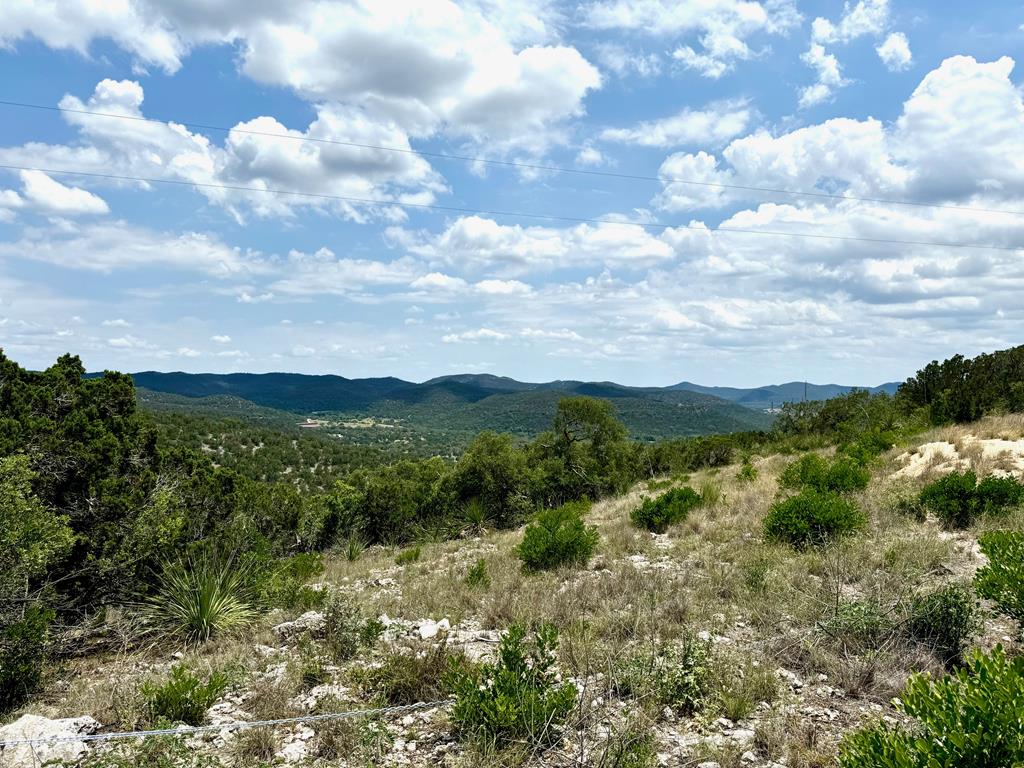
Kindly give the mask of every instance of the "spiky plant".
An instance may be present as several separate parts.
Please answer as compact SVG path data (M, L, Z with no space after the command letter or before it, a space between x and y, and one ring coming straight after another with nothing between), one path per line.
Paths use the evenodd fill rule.
M143 612L145 620L155 632L179 637L189 643L197 644L251 623L258 615L250 601L250 570L231 558L222 558L206 555L167 563L160 574L156 593L146 601Z

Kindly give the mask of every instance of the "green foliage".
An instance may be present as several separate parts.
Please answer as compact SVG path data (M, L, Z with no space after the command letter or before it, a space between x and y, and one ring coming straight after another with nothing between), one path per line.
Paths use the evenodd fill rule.
M831 462L816 454L808 453L786 467L779 479L783 487L792 489L811 488L821 492L830 492L843 493L866 488L870 479L870 472L849 456L838 456Z
M470 444L442 485L441 497L451 509L462 508L476 533L489 522L499 528L508 528L516 525L527 516L532 507L528 483L529 477L525 453L514 444L511 435L501 435L487 431L479 434Z
M577 696L575 687L570 683L559 683L555 670L555 651L557 647L557 631L551 625L541 625L527 643L525 626L513 625L502 638L498 648L497 661L474 668L461 667L453 670L450 683L456 699L450 716L463 738L501 747L517 740L533 745L551 744L556 740L559 728L575 705Z
M401 552L396 556L395 561L396 565L403 566L418 562L421 556L421 547L417 545Z
M156 593L146 602L142 614L151 629L160 633L176 636L188 643L202 643L212 638L238 629L252 622L257 615L251 600L251 570L231 558L221 558L209 553L166 564L159 576Z
M630 718L621 726L612 732L595 763L596 768L650 768L657 764L658 749L654 734L649 724L641 718Z
M923 505L938 516L946 527L960 529L969 527L983 514L996 515L1024 502L1024 485L1014 478L986 477L979 484L973 469L962 472L953 472L925 486L921 491L920 500Z
M975 587L982 597L994 601L1001 612L1014 619L1024 628L1024 533L1007 531L993 531L980 536L979 543L982 553L987 557L988 563L975 574Z
M38 605L30 605L25 609L24 614L15 620L8 620L0 629L0 714L22 703L38 686L41 681L48 629L54 617L53 612Z
M854 503L834 493L823 493L807 487L797 495L774 503L764 521L764 530L766 537L772 540L786 542L797 547L818 546L862 529L866 524L866 519Z
M480 557L476 562L469 570L465 578L465 582L468 586L476 588L489 589L491 583L491 579L488 572L486 560Z
M759 475L758 470L754 467L749 458L746 458L737 472L736 479L742 483L749 483L755 481Z
M819 630L831 638L843 652L861 653L878 649L892 631L892 618L878 603L872 600L841 601L831 616L819 624Z
M160 736L114 743L109 749L87 751L83 756L72 763L57 763L66 768L155 768L222 768L223 764L215 756L198 751L186 743L185 737Z
M996 648L989 656L977 652L965 668L937 680L922 675L912 676L896 705L916 722L913 728L896 727L881 723L849 734L841 744L838 760L839 768L993 768L997 766L1017 766L1024 763L1024 657L1008 658L1001 648Z
M285 558L272 566L266 574L260 589L261 602L273 607L307 610L320 606L324 601L326 593L322 590L312 588L306 583L311 579L322 574L324 570L322 556L317 553L299 553L289 558Z
M206 711L227 688L228 680L225 674L215 671L204 681L181 665L175 665L171 670L170 677L162 683L147 681L140 686L151 722L167 721L195 726L203 722Z
M615 686L620 694L652 701L660 709L668 707L680 715L692 715L704 707L712 690L713 682L711 659L711 643L687 634L680 640L654 653L643 653L627 658L615 672Z
M323 549L331 546L340 539L354 537L363 527L362 508L363 496L359 490L339 480L331 487L330 491L316 499L314 503L310 503L304 511L298 525L298 536L310 549Z
M978 603L970 589L962 585L953 584L916 597L912 600L909 613L904 628L908 636L930 648L945 665L953 665L960 662L972 638L981 628L982 624Z
M361 647L369 647L375 643L383 629L376 620L366 620L357 607L335 591L327 598L323 610L325 622L322 632L325 647L335 661L340 662L353 658L359 651Z
M449 693L448 684L470 666L464 653L449 650L445 641L431 645L416 652L404 652L392 650L385 653L379 664L366 670L364 682L369 691L387 705L397 706L442 699Z
M525 527L522 541L516 551L526 570L531 571L548 570L562 566L584 565L590 557L598 542L597 527L585 525L582 515L591 507L588 501L565 503L560 507L539 511L533 521Z
M968 359L959 354L941 363L933 361L899 387L897 399L905 413L924 408L933 424L973 421L988 413L1024 411L1024 345Z
M350 562L356 562L361 556L366 547L364 540L358 535L352 535L346 540L345 547L345 553L346 559Z
M685 520L690 511L701 504L702 497L691 488L686 486L672 489L654 498L646 498L631 512L630 517L634 526L663 534L669 527Z

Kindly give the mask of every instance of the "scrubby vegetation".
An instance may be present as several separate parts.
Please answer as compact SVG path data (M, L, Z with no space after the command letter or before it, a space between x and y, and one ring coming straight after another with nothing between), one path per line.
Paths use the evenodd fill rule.
M643 443L630 440L609 401L579 396L558 402L549 430L534 439L485 431L454 455L417 455L404 449L342 458L296 437L302 468L282 437L278 469L246 467L253 443L220 436L225 453L195 447L189 419L176 417L178 438L137 408L130 381L116 373L85 380L74 357L44 372L28 372L3 357L0 388L0 700L6 721L26 712L65 717L92 714L105 730L286 717L444 700L452 705L297 726L259 728L190 744L164 738L88 751L83 766L263 766L294 757L296 765L575 765L650 767L658 762L809 766L866 766L995 765L1021 758L994 737L1014 733L1010 702L1021 693L1017 633L1024 616L1021 474L1012 455L996 456L969 441L997 438L1011 447L1024 438L1024 421L1013 415L924 433L934 414L904 398L855 392L823 403L786 404L773 430ZM961 449L949 461L930 458L923 445L938 441Z

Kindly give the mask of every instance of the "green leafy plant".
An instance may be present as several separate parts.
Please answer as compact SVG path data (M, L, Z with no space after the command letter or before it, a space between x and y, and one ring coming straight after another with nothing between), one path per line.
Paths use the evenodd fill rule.
M646 498L630 515L633 525L653 532L664 533L669 527L685 520L690 511L701 504L702 498L694 489L686 486L672 489L654 498Z
M451 674L450 685L455 695L451 717L463 738L501 747L515 741L525 741L530 744L550 744L557 738L559 728L575 705L577 696L575 687L569 683L559 683L555 669L555 651L557 647L557 632L552 625L541 625L527 642L525 626L512 625L499 643L497 661L474 668L456 667Z
M921 504L937 515L947 528L961 529L969 527L982 515L997 515L1024 502L1024 484L1011 477L986 476L979 484L976 474L971 469L963 472L953 472L931 483L923 488L920 495Z
M364 681L366 688L385 703L391 705L404 705L441 699L449 692L448 685L457 673L452 671L468 668L469 662L463 652L450 650L444 641L407 652L392 650L385 653L379 664L366 671Z
M978 507L983 514L998 515L1012 508L1024 503L1024 484L1015 478L1008 476L1001 477L990 475L982 479L975 490L978 501Z
M821 492L830 492L843 493L867 487L870 477L870 472L853 458L845 455L838 456L831 462L817 454L808 453L787 466L780 477L780 483L783 487L793 489L812 488Z
M759 475L758 471L748 457L742 463L736 475L737 480L742 483L750 483L755 481Z
M469 570L465 578L465 582L468 586L476 588L488 589L491 584L491 579L488 572L486 560L480 557Z
M547 570L566 565L583 565L589 559L598 541L597 528L584 523L582 516L589 508L589 502L572 502L556 508L539 511L533 522L526 526L522 541L517 548L517 553L527 571Z
M0 628L0 712L6 711L18 705L37 688L42 678L43 666L48 629L54 617L54 612L39 605L29 605L22 617Z
M170 678L161 683L150 681L145 682L141 685L140 690L145 700L151 722L168 721L174 723L180 722L193 726L201 724L204 720L206 711L226 689L228 684L227 676L220 672L214 672L204 681L190 671L183 665L175 665L171 670Z
M768 539L786 542L798 547L821 545L861 529L866 525L866 519L854 503L834 493L820 492L811 488L806 488L795 496L779 501L772 505L764 522L764 532Z
M976 653L965 668L937 680L920 674L911 678L895 705L915 722L913 727L901 727L880 723L849 734L841 744L838 759L839 768L988 768L1024 765L1024 657L1008 658L1000 646L987 655Z
M360 558L366 547L365 541L358 535L353 534L347 538L346 542L345 551L346 559L350 562L355 562Z
M358 607L338 593L332 593L325 603L323 611L325 622L321 632L326 650L335 661L343 661L353 658L359 651L361 647L369 647L375 643L383 629L378 621L364 618Z
M403 566L418 562L421 556L421 547L417 545L401 552L396 556L395 561L396 565Z
M311 588L307 583L310 579L323 573L324 568L321 555L317 553L301 553L282 560L269 569L260 588L261 602L270 606L304 610L308 610L321 606L327 594L324 590Z
M873 600L840 601L832 615L818 625L819 630L832 639L840 649L846 652L860 653L878 649L892 632L893 628L892 616Z
M979 543L982 553L988 558L988 563L977 571L975 578L975 587L981 596L994 602L1002 613L1014 619L1024 628L1024 532L992 531L981 536Z
M248 569L230 558L221 559L208 554L167 564L159 575L156 592L143 607L143 616L151 628L161 633L177 636L189 643L202 643L217 635L236 630L252 622L257 614L251 603L251 575Z
M931 649L944 664L953 665L961 661L971 639L982 628L978 603L970 589L963 585L953 584L913 598L904 627L907 636Z
M682 715L691 715L698 711L707 703L713 684L710 643L687 634L680 640L653 653L641 653L627 658L617 669L615 675L615 686L619 694L653 701L659 708L668 707Z

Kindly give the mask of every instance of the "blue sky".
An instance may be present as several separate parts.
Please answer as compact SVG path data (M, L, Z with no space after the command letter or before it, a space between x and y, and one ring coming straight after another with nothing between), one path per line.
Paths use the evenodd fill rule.
M582 378L659 385L683 380L741 386L796 379L865 384L904 378L930 359L1020 344L1024 322L1024 214L1024 196L1024 9L1013 3L604 0L598 3L297 0L286 4L261 0L137 0L102 5L81 0L9 0L0 6L0 100L63 108L65 112L0 105L0 165L19 167L0 171L0 347L23 364L42 368L65 350L80 354L89 369L300 372L421 379L462 371L493 372L523 379ZM536 170L331 143L340 142L647 177L632 179ZM737 190L735 186L838 193L851 197L929 203L921 206ZM600 220L584 223L422 209L404 203ZM999 246L989 249L779 236L772 232ZM173 180L174 185L72 175L24 168ZM265 193L263 189L309 192L319 198Z

